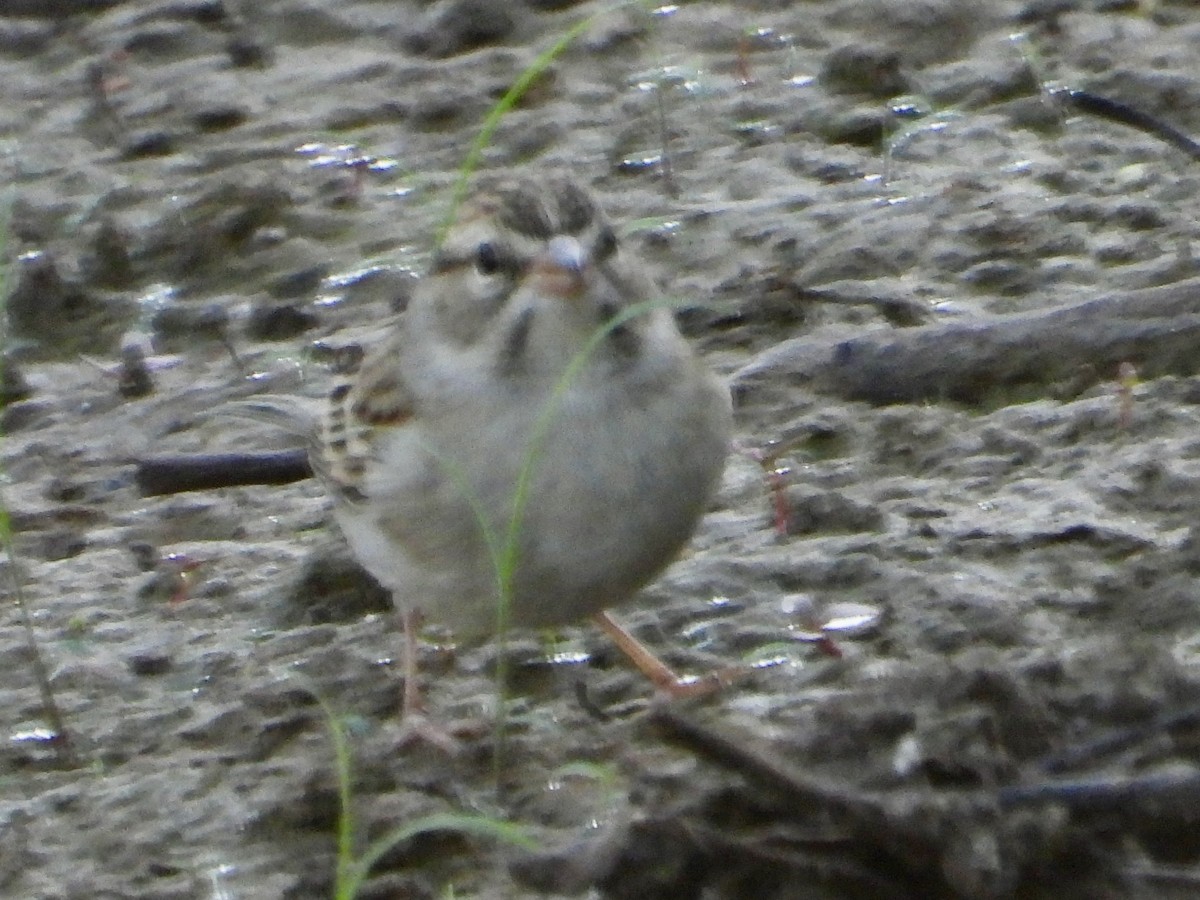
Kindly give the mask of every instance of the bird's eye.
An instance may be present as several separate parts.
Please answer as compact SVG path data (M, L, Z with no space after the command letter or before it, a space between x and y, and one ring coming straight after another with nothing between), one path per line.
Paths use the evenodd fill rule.
M501 269L501 260L499 251L493 243L485 241L480 243L476 250L475 266L482 275L493 275Z
M612 256L616 251L618 244L618 240L616 234L610 226L604 226L600 231L597 236L593 250L593 258L598 261L603 261Z

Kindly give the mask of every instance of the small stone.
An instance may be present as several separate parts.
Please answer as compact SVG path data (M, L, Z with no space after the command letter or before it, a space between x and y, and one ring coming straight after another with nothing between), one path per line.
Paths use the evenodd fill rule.
M241 33L230 38L225 47L232 66L236 68L265 68L272 62L272 54L269 47L247 34Z
M206 132L214 132L227 130L238 126L246 122L250 116L250 111L244 106L236 103L222 102L215 102L204 106L191 114L191 122L198 130Z
M0 406L27 399L32 395L32 390L20 369L8 359L0 361Z
M511 36L517 24L510 5L499 0L447 0L435 5L430 11L421 27L409 36L409 47L414 52L438 58L451 56L484 46L497 44Z
M136 132L128 136L122 149L122 156L126 159L138 159L150 157L170 155L176 151L176 136L168 132L157 130Z
M160 338L172 339L179 338L193 340L198 337L221 340L225 336L229 317L226 308L219 304L209 304L204 306L184 305L174 305L165 307L157 311L153 316L150 323L154 333L156 341Z
M257 304L251 311L246 328L248 336L256 340L286 340L297 336L309 329L315 327L318 322L316 315L293 304Z
M87 547L87 542L78 532L67 530L50 531L41 537L40 555L44 560L55 561L72 558L83 552Z
M51 414L52 408L49 404L39 401L22 401L6 405L0 417L0 432L10 434L30 427L40 421L47 419Z
M268 285L267 290L270 295L278 299L291 299L309 296L315 293L329 273L330 269L329 265L325 263L319 263L294 271L285 273L277 278Z
M172 667L172 660L167 654L151 651L144 651L131 655L127 661L131 673L140 676L155 676L162 675L170 671Z
M901 55L891 48L868 45L848 45L833 51L826 59L820 75L821 81L833 91L849 93L864 93L876 98L890 98L910 91L910 83L900 70Z
M787 531L789 535L828 533L853 533L882 531L884 527L883 515L877 506L855 500L838 491L827 491L803 485L793 485L787 489L786 496L788 508Z
M195 40L194 28L182 23L169 23L171 24L147 25L133 31L124 39L124 51L134 57L145 59L176 59L186 54Z
M110 219L104 218L93 234L90 243L90 254L81 261L83 273L87 281L104 287L119 288L128 287L133 279L133 270L129 245L129 236Z
M118 393L123 397L131 399L147 396L154 392L154 385L146 364L145 354L140 344L128 344L121 349L121 364L119 372Z
M46 487L42 493L45 498L54 502L66 504L84 502L87 498L87 489L80 483L58 475L53 475L49 480Z
M889 112L875 106L862 106L845 108L840 106L815 113L809 117L809 129L831 143L870 147L879 147L892 125Z
M339 544L314 552L306 562L298 579L289 592L289 598L292 608L285 616L289 625L352 621L370 613L391 612L393 608L390 593L378 584L352 556L345 545Z
M53 338L60 335L66 324L80 317L80 313L94 306L95 302L82 286L62 274L55 258L46 251L22 255L17 268L17 281L7 301L7 315L14 330L18 335L40 338Z
M324 341L315 341L310 348L310 356L314 361L327 366L333 374L345 375L357 372L365 352L360 344L334 345Z
M335 274L331 276L334 291L340 294L343 302L358 304L377 302L387 303L392 311L398 313L406 309L420 279L412 269L391 265L375 265L350 274Z
M160 560L160 553L153 544L143 541L137 541L130 544L128 548L139 570L143 572L149 572L154 571Z

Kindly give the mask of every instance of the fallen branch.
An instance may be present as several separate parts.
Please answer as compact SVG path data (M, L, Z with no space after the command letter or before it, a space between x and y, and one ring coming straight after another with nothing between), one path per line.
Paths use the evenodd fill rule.
M143 496L149 496L253 484L285 484L309 478L313 474L305 449L274 452L184 455L154 457L138 461L134 479Z
M1009 315L986 320L873 331L852 339L835 341L796 337L770 348L735 373L732 379L736 395L742 403L772 386L804 386L856 400L882 404L944 400L977 403L1024 386L1070 382L1080 390L1096 382L1114 379L1121 362L1135 362L1142 377L1192 373L1200 363L1200 279L1109 295L1055 310Z
M0 0L0 17L51 19L59 19L72 15L101 12L115 6L123 4L126 0Z
M1164 120L1149 114L1131 105L1088 91L1069 88L1054 88L1049 91L1051 96L1069 105L1078 111L1130 126L1158 138L1180 150L1196 161L1200 161L1200 144L1188 135Z
M1061 829L1039 811L1068 810L1079 836L1112 834L1115 828L1135 835L1151 821L1165 831L1183 832L1192 825L1200 788L1200 771L1189 765L1163 766L1150 771L1111 774L1102 772L1070 780L1039 780L954 789L938 789L918 780L883 791L862 790L839 779L799 771L771 747L742 730L719 724L702 723L671 705L653 710L652 721L670 741L740 777L741 784L707 786L713 804L691 802L677 831L702 837L692 856L708 854L693 866L725 867L744 862L749 854L736 843L740 836L750 841L749 851L790 851L796 870L807 864L816 873L855 872L862 883L875 876L871 897L890 887L908 886L912 891L888 891L887 896L1024 896L1022 884L1035 884L1075 865ZM979 835L987 835L989 852L997 853L996 862L976 869L963 853ZM1101 884L1117 876L1117 870L1093 872ZM729 829L730 820L749 823L748 834ZM1005 888L981 893L980 884ZM1040 821L1052 825L1042 832L1032 823ZM764 834L774 843L764 846Z

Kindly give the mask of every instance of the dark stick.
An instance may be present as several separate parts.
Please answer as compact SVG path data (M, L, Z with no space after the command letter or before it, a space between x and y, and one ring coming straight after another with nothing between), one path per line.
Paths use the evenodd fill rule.
M1098 760L1162 736L1177 728L1195 728L1200 722L1200 704L1183 709L1162 713L1147 722L1111 730L1083 743L1073 746L1041 760L1037 767L1042 771L1052 773L1064 772L1081 767L1084 763L1094 763Z
M1004 786L997 791L997 799L1002 807L1051 803L1060 803L1075 813L1106 812L1129 816L1139 813L1168 821L1177 816L1180 809L1192 810L1200 796L1200 773L1190 766L1127 776L1098 777L1066 781L1052 781Z
M698 722L674 706L662 705L652 710L652 720L670 739L686 746L694 752L726 768L739 773L767 789L776 796L785 798L800 810L818 809L857 821L867 820L882 827L886 822L885 813L877 799L834 781L808 776L794 769L742 733L731 733Z
M923 879L935 866L940 855L937 816L913 815L922 808L902 792L890 797L860 791L853 785L800 772L746 734L702 724L673 706L660 706L652 711L653 722L670 740L758 785L772 797L795 809L797 817L824 816L864 846L880 849L888 859L876 858L876 863L891 868L908 880ZM963 812L972 805L989 805L993 799L982 792L960 794L957 799ZM943 814L950 815L950 805L945 806Z
M51 19L59 19L71 15L100 12L121 4L126 0L0 0L0 17Z
M135 478L142 496L149 496L243 485L264 484L286 484L312 477L313 472L305 449L273 452L185 455L152 457L138 461Z
M1068 88L1061 88L1051 91L1051 95L1064 100L1079 111L1124 124L1155 136L1184 152L1194 160L1200 161L1200 144L1183 132L1166 122L1122 102L1086 91Z
M876 847L890 854L901 870L917 875L941 858L945 834L940 824L967 817L973 811L1059 804L1079 816L1117 816L1125 820L1152 817L1185 828L1200 799L1200 770L1192 766L1179 766L1130 775L1084 777L1072 780L1049 780L956 791L939 791L927 798L902 790L879 794L858 791L851 785L800 773L747 735L701 724L672 706L653 710L653 721L673 741L761 786L800 816L824 813L865 847Z

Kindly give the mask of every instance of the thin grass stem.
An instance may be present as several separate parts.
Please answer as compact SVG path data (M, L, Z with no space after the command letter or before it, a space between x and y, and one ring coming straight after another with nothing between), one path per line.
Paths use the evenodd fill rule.
M44 715L53 735L52 742L61 764L72 767L78 764L72 741L60 708L53 693L48 667L37 640L18 565L11 520L7 504L0 492L0 543L8 561L8 578L11 593L30 654L32 670L39 694ZM11 192L6 192L0 200L0 367L4 364L10 344L7 302L9 297L11 265L8 249L12 201Z
M499 124L527 92L537 79L566 49L599 19L625 7L644 4L647 0L620 0L575 23L553 44L539 54L518 76L511 86L489 111L461 166L452 191L448 212L437 232L434 245L435 249L441 246L469 189L470 181Z
M376 863L395 846L418 835L435 831L448 831L495 840L528 850L536 849L538 845L519 825L482 816L454 813L441 813L425 816L391 830L376 840L352 866L345 900L352 900ZM344 899L339 894L338 900Z

